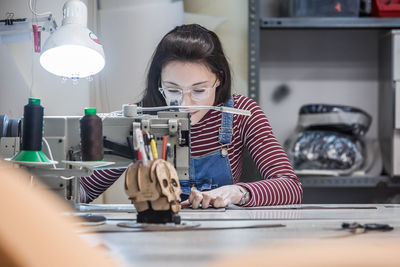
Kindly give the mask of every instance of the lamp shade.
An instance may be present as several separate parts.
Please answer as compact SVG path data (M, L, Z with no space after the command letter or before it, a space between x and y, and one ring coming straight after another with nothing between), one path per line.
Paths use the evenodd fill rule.
M63 19L62 26L49 37L44 44L40 58L40 63L43 68L56 75L69 78L84 78L95 74L101 71L105 64L104 53L103 48L96 35L86 27L87 19L87 10L86 6L83 2L76 0L68 0L63 7Z

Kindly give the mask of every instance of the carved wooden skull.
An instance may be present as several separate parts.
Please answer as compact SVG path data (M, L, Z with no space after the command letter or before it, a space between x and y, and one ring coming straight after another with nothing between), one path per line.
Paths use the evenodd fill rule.
M143 162L139 161L129 167L126 174L125 183L125 191L138 211L144 211L150 208L149 201L153 210L171 210L176 213L180 211L180 198L181 190L177 173L172 164L164 160L159 159L152 161L148 161L148 165L144 167Z

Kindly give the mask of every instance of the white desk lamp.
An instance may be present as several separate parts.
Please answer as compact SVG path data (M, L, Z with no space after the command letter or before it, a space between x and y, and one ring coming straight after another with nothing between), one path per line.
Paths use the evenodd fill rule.
M96 35L87 28L87 8L85 4L78 0L68 0L63 7L63 15L62 26L51 34L44 44L40 57L40 65L49 72L62 77L74 79L89 77L101 71L105 65L105 61L103 48ZM32 10L34 14L38 13Z

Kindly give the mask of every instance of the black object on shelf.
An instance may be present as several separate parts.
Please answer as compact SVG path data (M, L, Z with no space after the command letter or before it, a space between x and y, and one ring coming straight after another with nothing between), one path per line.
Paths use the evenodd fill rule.
M363 137L368 130L373 118L364 111L358 108L340 105L316 104L310 104L301 106L299 113L298 130L288 142L288 154L295 170L331 170L338 171L342 173L351 173L361 168L365 162L366 156L366 149Z
M281 8L281 14L290 17L358 17L360 10L360 0L317 0L319 1L311 0L280 0Z
M400 28L400 18L384 18L362 17L328 17L324 18L316 17L303 17L299 18L293 17L261 17L260 20L260 29L269 29L278 28L283 29L287 28L288 29L292 28L297 29L333 29L337 28L346 29L378 29L382 28L389 29Z

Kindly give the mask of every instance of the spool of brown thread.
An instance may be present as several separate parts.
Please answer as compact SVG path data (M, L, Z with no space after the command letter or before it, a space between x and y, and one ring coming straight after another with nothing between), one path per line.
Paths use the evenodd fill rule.
M100 117L96 115L96 108L85 108L85 115L80 120L80 131L81 143L82 161L96 161L103 160L103 140L102 125L102 121Z

